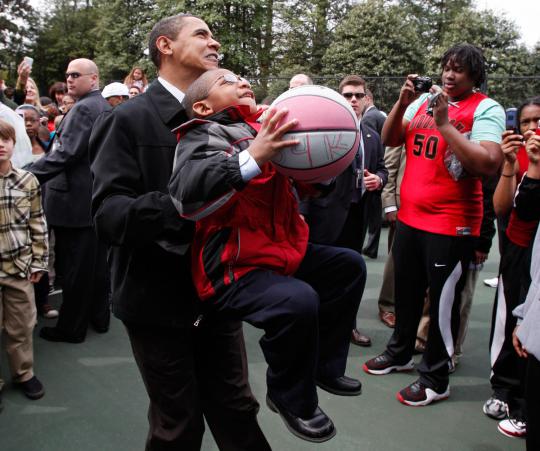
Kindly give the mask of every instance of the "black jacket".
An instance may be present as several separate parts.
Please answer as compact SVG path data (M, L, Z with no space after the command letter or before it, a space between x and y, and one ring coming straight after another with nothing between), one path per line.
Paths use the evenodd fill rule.
M334 190L324 197L301 203L301 211L305 216L310 228L310 241L328 244L334 243L339 236L346 220L355 188L356 178L354 170L354 163L336 178ZM364 167L381 178L384 187L387 181L388 173L384 164L384 148L376 131L361 123L360 127L364 146ZM363 197L380 196L381 190L371 192L365 192Z
M113 313L122 320L135 323L171 326L182 326L192 322L195 315L196 297L190 275L188 247L193 235L193 224L180 218L169 196L167 187L172 170L177 137L170 131L187 120L183 106L156 80L144 93L105 113L99 118L93 131L90 145L94 180L92 208L96 230L100 239L108 244L113 297Z
M103 111L110 110L110 106L97 89L88 93L79 99L63 120L49 147L48 152L41 158L26 168L36 176L41 184L47 182L47 200L45 208L48 225L75 228L92 226L91 207L92 181L88 151L88 145L93 125L97 118Z
M376 107L372 107L364 113L361 120L363 124L364 124L375 130L381 136L383 126L386 118Z

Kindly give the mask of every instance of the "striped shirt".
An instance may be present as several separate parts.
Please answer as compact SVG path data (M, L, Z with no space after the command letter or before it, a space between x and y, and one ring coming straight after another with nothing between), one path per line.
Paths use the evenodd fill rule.
M39 183L34 175L26 171L12 167L10 171L4 175L0 174L0 277L12 276L26 278L31 273L39 271L47 271L48 266L48 245L47 226L41 202L41 191Z

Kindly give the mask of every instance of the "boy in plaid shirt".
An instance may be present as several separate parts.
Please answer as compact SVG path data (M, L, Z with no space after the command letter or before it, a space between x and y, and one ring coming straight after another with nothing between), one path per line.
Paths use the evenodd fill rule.
M5 346L14 383L31 399L40 399L44 394L43 384L33 375L33 353L32 334L36 321L33 284L38 282L47 269L48 242L47 237L47 227L41 203L41 193L39 184L35 176L28 172L12 166L11 159L16 138L14 128L5 121L0 120L0 327L4 328ZM3 382L0 378L0 407Z

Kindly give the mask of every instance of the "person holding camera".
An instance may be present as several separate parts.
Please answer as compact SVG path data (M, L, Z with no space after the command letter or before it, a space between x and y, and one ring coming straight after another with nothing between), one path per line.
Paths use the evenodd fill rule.
M426 290L429 289L430 307L430 324L426 348L418 368L420 378L397 393L399 402L412 406L423 406L449 397L449 370L459 323L460 295L464 285L467 267L473 258L475 237L479 236L482 219L482 188L481 177L495 174L502 162L503 156L500 145L505 119L504 111L500 105L476 90L485 81L485 61L480 48L467 44L459 44L447 50L441 60L442 89L436 86L430 87L430 81L415 75L409 75L383 128L382 139L387 146L405 145L407 159L401 190L401 200L393 249L395 269L395 299L396 321L394 332L384 352L364 364L363 369L370 374L387 374L393 371L407 371L413 368L413 355L417 329L422 312ZM421 90L432 93L421 96Z
M512 341L512 334L517 321L512 315L512 311L524 301L531 282L530 266L532 245L539 220L524 220L519 217L514 206L514 199L520 183L528 169L529 161L526 149L526 145L537 129L540 118L540 96L527 100L517 109L507 109L507 129L502 136L502 148L504 155L504 161L494 197L494 206L498 218L508 224L502 236L501 257L498 286L494 304L490 340L491 374L490 378L493 394L484 404L483 411L489 417L500 420L498 428L503 434L520 437L526 435L526 424L524 412L523 379L526 362L515 353Z

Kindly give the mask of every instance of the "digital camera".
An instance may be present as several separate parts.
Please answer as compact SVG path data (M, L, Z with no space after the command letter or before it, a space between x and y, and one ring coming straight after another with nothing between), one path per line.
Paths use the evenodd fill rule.
M427 93L433 84L433 83L431 78L426 76L419 76L412 80L414 87L414 88L416 92L422 92Z

